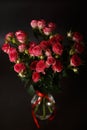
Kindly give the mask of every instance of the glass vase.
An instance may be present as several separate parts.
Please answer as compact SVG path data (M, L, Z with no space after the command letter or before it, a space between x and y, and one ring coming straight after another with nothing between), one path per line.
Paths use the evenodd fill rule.
M55 101L53 96L51 95L53 94L43 94L39 92L37 92L33 97L31 101L32 106L32 110L34 114L37 118L41 120L45 120L52 117L53 112L54 114L55 108Z

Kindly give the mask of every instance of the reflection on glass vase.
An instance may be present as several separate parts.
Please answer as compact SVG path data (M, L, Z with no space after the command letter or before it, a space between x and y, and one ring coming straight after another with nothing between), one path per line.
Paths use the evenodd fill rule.
M52 95L50 94L45 94L38 92L36 92L36 93L33 97L31 101L32 106L32 110L34 114L37 118L41 120L45 120L51 117L52 117L53 112L54 114L55 108L55 101Z

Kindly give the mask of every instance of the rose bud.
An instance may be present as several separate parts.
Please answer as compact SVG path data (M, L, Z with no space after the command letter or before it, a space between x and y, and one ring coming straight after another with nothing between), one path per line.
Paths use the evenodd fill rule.
M7 35L6 33L5 40L7 40L9 43L13 37L14 39L14 33L12 32L9 32Z
M48 49L50 48L46 49L45 54L47 56L51 56L52 54L50 53L52 53L50 49Z
M39 29L43 29L46 25L46 24L45 20L41 19L43 20L39 20L37 24Z
M39 21L35 20L32 20L30 24L32 28L35 28L33 29L37 28L37 22Z
M63 67L62 63L58 60L57 59L56 64L52 65L52 68L54 72L61 72L63 69Z
M71 57L70 61L70 65L76 67L82 64L82 62L80 58L77 54L75 54Z
M52 29L52 31L56 28L56 24L52 22L50 22L49 24L48 22L48 27Z
M72 68L72 70L76 73L78 73L78 68Z
M74 32L72 38L73 40L77 42L81 42L83 40L83 36L78 32Z
M76 51L77 52L81 54L84 50L84 48L83 44L79 43L75 43L74 46L74 47Z
M27 37L26 33L20 30L15 33L17 40L21 43L25 43L27 38Z
M55 58L51 57L53 56L48 56L47 59L46 64L49 68L50 65L54 65L56 62Z
M68 33L67 31L67 37L70 37L71 39L72 35L71 29Z
M69 55L71 55L75 54L75 48L72 47L69 52Z
M10 45L8 43L4 43L2 47L2 50L6 53L8 54L9 53Z
M17 75L23 78L27 76L23 73L20 73Z
M41 71L44 75L45 74L44 69L45 71L46 65L44 60L42 60L38 61L38 63L36 65L36 72L40 73Z
M52 44L62 41L64 39L62 35L58 34L57 34L53 36L50 36L50 40L49 40L51 44Z
M24 52L26 48L26 44L20 44L18 47L19 52Z
M18 53L16 49L16 48L11 47L9 50L9 60L12 62L16 62L18 58Z
M30 69L32 70L36 70L36 63L37 65L38 61L33 61L30 65Z
M46 50L50 45L50 42L48 41L42 40L40 43L40 48L41 46L42 50Z
M37 43L35 42L30 42L29 45L29 47L33 47L37 45Z
M35 82L35 83L39 81L40 79L40 73L36 72L33 72L32 77L33 82Z
M54 44L53 43L52 49L55 54L62 55L63 51L63 46L58 42Z
M44 27L46 28L43 28L43 33L48 36L49 35L52 33L52 29L48 27Z
M26 67L24 63L16 63L14 66L14 71L18 73L21 73L25 71L26 69Z

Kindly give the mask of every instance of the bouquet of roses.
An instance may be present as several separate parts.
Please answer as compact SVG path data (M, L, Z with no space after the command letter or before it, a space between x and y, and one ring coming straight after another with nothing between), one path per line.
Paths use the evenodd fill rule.
M33 33L37 40L37 42L33 41L30 40L30 38L27 33L21 30L19 30L16 32L9 32L5 37L5 42L2 47L2 49L8 56L11 63L12 61L14 71L17 72L18 76L28 85L29 89L31 85L34 87L34 90L42 93L47 94L54 91L58 91L60 86L59 84L62 77L67 76L67 74L68 70L72 70L73 72L78 73L79 67L83 64L82 55L82 54L84 50L84 44L82 35L78 32L72 32L70 31L63 36L59 33L57 33L55 32L56 26L56 24L52 22L48 22L42 19L40 20L32 20L30 23Z
M14 33L12 32L6 34L5 38L5 42L2 47L2 50L6 53L8 54L10 62L12 62L14 66L14 71L17 72L19 77L35 87L35 89L39 89L42 90L42 89L47 92L55 90L57 87L58 89L58 83L61 76L64 76L64 73L66 73L66 70L69 69L73 70L74 72L78 72L78 69L80 65L82 65L81 55L84 50L83 38L81 34L77 32L70 32L63 36L58 33L54 33L54 31L56 27L55 23L52 22L48 23L47 24L45 20L32 20L30 24L37 39L39 39L37 43L33 41L30 41L30 39L26 33L25 31L20 30ZM64 46L64 40L69 45L65 46Z

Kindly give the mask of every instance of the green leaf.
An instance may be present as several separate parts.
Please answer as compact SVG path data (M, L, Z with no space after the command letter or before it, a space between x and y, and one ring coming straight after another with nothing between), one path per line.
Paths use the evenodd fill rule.
M35 90L33 86L34 85L29 85L31 86L27 87L27 91L29 94L29 95L33 96L35 94Z

